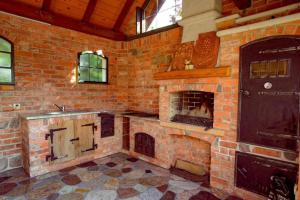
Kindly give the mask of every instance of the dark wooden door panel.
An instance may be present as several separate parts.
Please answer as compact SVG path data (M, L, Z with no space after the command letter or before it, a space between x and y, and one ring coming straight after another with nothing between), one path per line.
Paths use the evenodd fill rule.
M110 136L114 136L114 127L115 129L114 122L115 122L114 118L115 118L113 114L101 114L99 115L101 118L101 138L110 137Z
M123 149L128 150L130 150L130 118L126 117L123 117L123 139L122 143L123 141L122 147L123 145Z
M300 63L300 39L295 37L284 36L272 37L256 41L241 47L240 80L240 92L239 99L240 103L239 110L239 135L238 140L242 142L283 149L297 151L297 141L299 137L299 116L300 68L297 63Z
M136 133L135 136L135 152L137 152L145 155L151 157L155 157L155 139L151 136L145 133Z

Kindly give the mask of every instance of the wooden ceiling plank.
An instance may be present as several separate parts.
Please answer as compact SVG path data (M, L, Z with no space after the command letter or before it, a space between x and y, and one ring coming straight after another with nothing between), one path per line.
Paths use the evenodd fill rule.
M0 0L0 9L1 11L17 15L39 21L47 23L53 25L86 33L110 39L117 40L126 40L126 36L122 33L118 32L102 27L90 24L84 24L80 21L72 19L72 18L61 15L55 14L48 11L41 11L41 10L31 6L29 6L23 3L18 3L17 7L14 2L5 0Z
M125 4L122 9L113 28L113 30L118 31L119 31L119 30L121 27L125 19L125 18L134 2L134 0L126 0Z
M51 3L52 0L43 0L42 9L44 11L48 11L50 9Z
M82 19L82 22L88 23L89 22L92 15L95 9L97 2L97 0L89 0L89 2L85 11L84 15Z

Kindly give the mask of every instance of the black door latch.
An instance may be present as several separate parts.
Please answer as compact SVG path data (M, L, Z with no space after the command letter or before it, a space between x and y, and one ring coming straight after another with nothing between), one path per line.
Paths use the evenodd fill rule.
M79 137L75 138L74 138L70 140L70 142L79 141Z

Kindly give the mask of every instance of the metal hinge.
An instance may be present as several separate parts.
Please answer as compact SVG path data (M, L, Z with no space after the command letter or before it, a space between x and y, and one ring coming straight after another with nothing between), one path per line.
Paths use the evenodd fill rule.
M49 136L51 140L51 143L53 143L53 137L55 132L65 130L68 128L59 128L57 129L50 129L49 131L50 133L45 135L45 140L48 140Z
M46 159L47 163L50 159L50 161L54 161L54 160L58 159L55 155L54 157L54 153L53 146L51 146L51 154L50 155L46 155Z
M91 123L87 124L81 125L83 127L90 126L95 130L97 130L97 125L96 127L95 123Z

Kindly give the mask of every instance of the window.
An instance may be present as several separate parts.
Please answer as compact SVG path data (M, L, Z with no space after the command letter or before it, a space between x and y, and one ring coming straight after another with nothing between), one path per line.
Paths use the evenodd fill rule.
M250 65L250 77L251 79L260 78L277 78L288 77L289 75L290 61L286 59L284 60L274 60L264 61L252 62Z
M11 42L2 37L0 37L0 84L13 84L14 82L13 59L13 46Z
M78 82L81 83L108 83L108 58L102 55L95 52L87 51L88 52L83 52L79 53L78 58Z
M137 8L137 14L136 12L137 20L137 34L141 34L142 33L147 32L164 27L175 24L180 20L182 19L181 12L182 14L182 0L150 0L146 1L142 8Z

